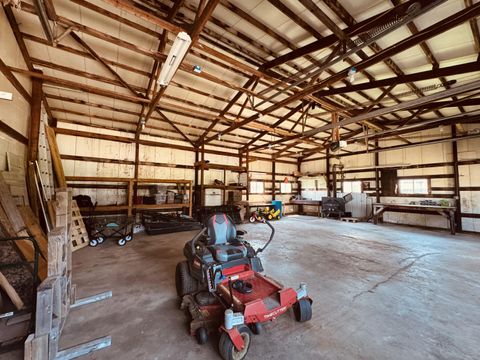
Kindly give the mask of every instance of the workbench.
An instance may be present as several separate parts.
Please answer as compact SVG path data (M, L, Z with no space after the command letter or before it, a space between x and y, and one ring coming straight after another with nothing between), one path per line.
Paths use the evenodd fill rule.
M303 206L312 206L317 207L318 210L317 215L319 218L321 215L322 200L308 200L304 199L306 200L292 200L286 205L298 205L298 213L301 214L303 213Z
M388 211L395 212L413 213L430 214L438 214L448 219L450 226L451 234L455 234L456 227L455 214L458 208L449 206L422 205L406 204L395 204L373 203L373 216L374 224L378 224L378 220L382 217L384 212Z

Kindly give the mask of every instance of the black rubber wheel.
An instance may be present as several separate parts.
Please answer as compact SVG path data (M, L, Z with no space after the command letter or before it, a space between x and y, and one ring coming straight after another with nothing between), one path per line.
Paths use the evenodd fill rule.
M102 244L105 240L105 238L103 237L100 237L96 238L96 239L98 243L98 244Z
M127 242L128 241L124 238L122 238L118 240L117 243L119 246L125 246L125 245Z
M219 343L219 350L221 357L225 360L241 360L245 358L248 352L251 342L252 337L250 329L244 325L238 326L238 330L244 341L245 347L241 351L237 351L234 345L229 336L226 332L222 332Z
M89 246L94 247L95 247L99 244L98 243L97 239L91 239L89 242Z
M311 320L312 316L312 310L310 301L307 299L300 299L294 306L294 311L296 320L299 322L305 322Z
M184 261L177 264L175 278L177 294L179 297L196 292L198 289L198 282L190 274L188 263Z
M258 335L262 334L263 328L261 323L252 323L254 324L250 324L250 326L249 326L253 334Z
M203 345L208 341L208 333L206 328L202 327L201 327L196 330L196 333L195 333L198 344Z

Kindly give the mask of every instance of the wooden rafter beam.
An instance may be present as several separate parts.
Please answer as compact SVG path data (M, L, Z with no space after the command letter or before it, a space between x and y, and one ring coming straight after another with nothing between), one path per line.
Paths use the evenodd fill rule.
M148 101L148 97L147 96L137 92L132 86L128 83L108 64L97 54L95 50L91 47L74 32L69 33L73 39L92 55L92 57L102 64L119 82L135 96L138 98L142 98ZM177 131L178 131L180 135L190 143L191 143L190 139L174 124L162 113L158 111L161 116Z
M416 107L434 101L472 91L480 89L480 80L479 80L447 90L433 94L424 97L394 105L386 108L382 108L368 113L362 114L342 120L338 124L338 126L346 125L360 122L386 114ZM316 129L308 131L303 134L299 134L291 136L282 140L276 141L273 144L281 143L287 141L291 141L302 137L303 138L312 136L318 133L318 132L328 130L333 128L333 124L327 124ZM252 150L259 150L268 146L263 145L252 148Z
M34 71L33 64L25 43L24 39L17 23L13 12L10 6L3 6L4 11L19 48L25 63L27 67L30 71ZM55 120L51 111L48 103L42 92L42 98L45 110L48 116L50 125L55 125Z
M151 91L155 91L156 81L160 73L160 63L158 59L154 59L154 63L151 70L145 95L148 99ZM180 0L175 2L173 6L170 10L166 20L172 21L183 4L185 0ZM168 39L168 34L167 30L163 30L157 52L162 53L164 52ZM144 112L147 106L143 103L140 113L137 124L137 128L136 137L138 138L142 129L142 120ZM161 117L167 118L162 112ZM192 143L188 138L188 142Z
M189 48L196 45L201 32L212 14L219 1L220 0L210 0L204 8L201 15L198 18L193 27L193 31L191 33L191 39L192 41ZM143 128L147 123L152 113L156 107L160 99L165 92L168 86L163 86L159 90L152 100L147 111L145 116L139 123L137 129L137 138L141 132ZM184 60L182 59L180 63ZM188 139L189 143L191 141Z
M471 29L475 44L475 49L478 55L479 53L480 55L480 34L479 27L477 21L477 19L470 19L470 21L469 21ZM473 1L471 0L464 0L466 5L464 6L469 7L473 6Z
M356 92L363 90L369 90L387 86L394 84L403 84L411 82L428 80L437 78L462 74L480 71L479 61L473 62L441 68L413 73L407 75L399 76L357 84L353 84L349 86L334 88L327 90L323 90L315 93L315 96L322 97L336 95L345 93Z
M480 4L476 4L467 9L462 10L406 39L403 40L373 55L357 64L357 69L360 71L385 60L396 54L420 43L476 17L480 14ZM261 111L263 115L267 114L293 102L306 97L329 85L337 82L346 77L349 69L346 69L314 85L310 86L283 100Z
M3 74L15 88L26 101L30 104L32 100L30 95L28 92L18 80L12 72L12 70L5 64L1 58L0 59L0 70Z

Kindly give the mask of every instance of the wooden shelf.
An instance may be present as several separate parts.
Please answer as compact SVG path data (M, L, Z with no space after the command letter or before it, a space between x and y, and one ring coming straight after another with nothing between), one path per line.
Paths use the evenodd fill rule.
M133 210L150 209L168 209L177 210L187 208L189 216L192 216L192 182L188 180L160 179L142 178L138 179L130 178L100 177L78 176L68 176L65 181L72 182L92 182L96 183L100 182L117 183L127 183L127 200L128 204L124 205L101 205L95 207L94 212L108 212L123 211L127 210L129 216L133 214ZM150 184L162 184L162 183L182 185L185 194L188 192L189 203L175 204L133 204L134 186L135 183ZM87 213L93 209L85 208L81 208L81 211L87 212Z
M204 185L204 188L207 189L212 189L231 190L245 190L248 189L244 186L240 186L224 185Z
M132 206L133 209L146 210L144 209L154 210L159 209L180 210L184 208L188 208L190 204L184 203L180 204L137 204ZM105 212L122 211L130 209L128 205L100 205L95 207L94 212ZM83 207L79 209L83 212L91 212L93 209Z
M199 161L193 165L198 168L202 168L202 166L204 170L209 170L213 169L220 170L227 170L235 172L246 172L246 167L230 165L226 165L210 163L207 163Z

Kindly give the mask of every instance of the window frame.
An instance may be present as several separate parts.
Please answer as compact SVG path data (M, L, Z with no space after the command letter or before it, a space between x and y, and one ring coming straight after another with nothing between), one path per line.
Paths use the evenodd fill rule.
M292 183L290 182L284 182L280 183L280 193L283 194L292 194L293 192ZM283 184L291 186L290 187L290 191L288 192L284 192L282 188L282 186L283 186L285 185Z
M408 178L402 178L398 179L397 184L397 195L402 196L414 196L431 195L432 190L431 189L431 179L427 177L423 178L423 177L419 178L415 177L410 178L406 177ZM422 180L426 181L427 191L426 193L422 192L415 192L415 181L419 181L417 180ZM412 187L413 191L411 192L402 192L401 189L401 185L402 181L412 181Z
M251 180L249 184L250 188L249 189L249 193L252 194L264 194L265 192L265 182L261 180ZM258 184L261 182L263 191L261 192L256 191L258 190L253 191L252 188L252 184Z
M362 193L364 192L363 181L359 180L343 180L342 183L342 189L341 189L343 193L352 193L354 192L351 185L350 188L353 190L351 191L345 191L345 183L359 183L360 187L360 193Z

